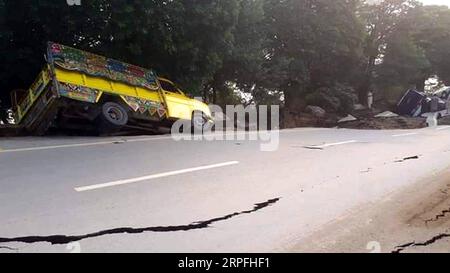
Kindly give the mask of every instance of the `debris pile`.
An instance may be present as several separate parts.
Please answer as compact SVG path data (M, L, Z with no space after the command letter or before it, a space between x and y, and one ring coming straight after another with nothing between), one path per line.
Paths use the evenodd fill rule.
M383 112L377 115L375 115L375 118L389 118L398 117L399 115L394 113L390 111L387 111Z
M343 122L338 125L339 128L358 129L411 129L424 128L428 126L426 118L421 118L403 117L399 116L397 117L381 117L375 118L377 117L367 118L361 118L355 121Z
M395 113L391 111L379 111L375 109L370 109L358 108L350 115L345 118L340 120L338 127L342 128L361 129L414 129L440 125L450 125L449 110L450 88L448 88L432 94L428 94L411 89L406 91L404 95L396 106Z
M306 112L300 112L300 113L289 111L284 112L284 116L283 120L284 128L310 127L314 127L331 128L335 127L339 119L337 115L328 113L320 107L312 106L308 106Z
M348 122L355 121L358 119L356 118L355 117L351 115L347 115L347 116L339 120L338 123Z
M346 118L339 120L338 125L339 128L357 129L411 129L422 128L427 127L427 119L422 117L409 117L401 116L391 111L383 111L375 109L359 108Z
M450 124L450 116L446 116L438 120L438 125L444 125L449 126Z

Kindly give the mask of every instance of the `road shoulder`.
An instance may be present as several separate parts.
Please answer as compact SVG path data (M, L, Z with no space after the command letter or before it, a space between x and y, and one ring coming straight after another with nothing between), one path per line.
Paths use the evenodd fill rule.
M419 181L413 185L391 193L382 200L376 203L372 203L349 212L343 217L329 223L319 230L296 244L288 251L297 252L353 252L400 252L404 253L413 252L450 252L450 167L426 179Z

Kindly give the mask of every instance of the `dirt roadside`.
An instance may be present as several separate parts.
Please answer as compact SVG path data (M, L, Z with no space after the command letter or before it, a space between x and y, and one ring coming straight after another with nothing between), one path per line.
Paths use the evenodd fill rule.
M379 118L372 117L368 118L361 118L355 121L344 122L337 125L339 128L356 129L375 129L379 130L383 129L387 130L394 129L413 129L424 128L428 126L425 118L401 117Z
M426 253L431 252L450 253L450 167L447 170L436 174L428 179L418 182L413 186L391 194L376 204L370 204L349 213L345 216L328 224L323 228L295 245L289 252L333 252L367 253L374 252L393 252L408 253L413 252Z

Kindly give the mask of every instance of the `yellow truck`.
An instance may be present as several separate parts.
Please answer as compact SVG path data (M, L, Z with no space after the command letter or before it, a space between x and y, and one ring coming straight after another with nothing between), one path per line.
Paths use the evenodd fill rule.
M177 120L189 120L193 128L201 130L212 124L211 112L207 104L189 97L172 82L167 79L158 77L154 71L101 56L56 43L49 42L46 56L47 64L27 91L12 91L12 101L15 123L31 135L44 135L49 128L86 129L95 129L101 132L119 131L128 128L152 130L162 127L169 127Z

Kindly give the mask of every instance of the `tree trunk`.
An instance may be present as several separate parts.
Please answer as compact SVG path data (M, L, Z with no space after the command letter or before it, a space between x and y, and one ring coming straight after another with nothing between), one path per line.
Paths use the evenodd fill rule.
M218 98L220 92L224 92L225 82L225 81L221 75L220 71L218 74L217 72L213 78L211 85L212 89L212 103L216 105L219 103Z
M368 62L366 70L363 81L358 89L358 95L359 103L365 106L368 106L368 96L372 82L372 78L374 67L375 69L375 64L376 56L370 56Z
M212 99L212 103L216 105L217 103L217 87L214 87L213 90Z
M368 106L368 90L370 85L370 81L366 75L364 78L363 82L360 86L358 90L358 97L359 103L365 106Z
M288 90L287 90L283 92L284 95L285 109L289 111L293 110L293 104L292 91Z
M202 95L203 101L209 103L210 101L209 102L209 97L208 90L210 89L209 86L209 85L203 87Z

